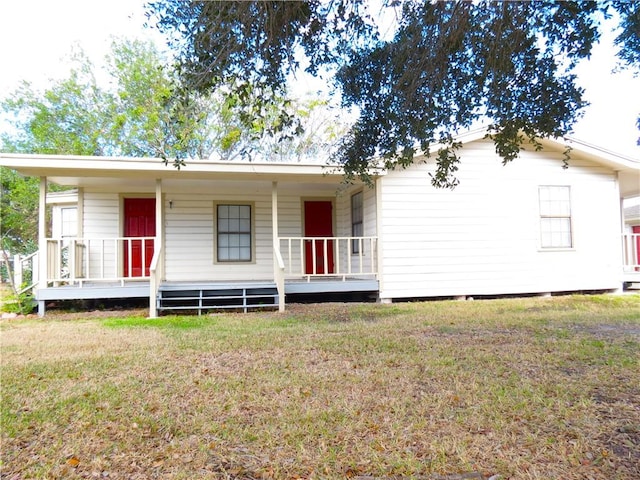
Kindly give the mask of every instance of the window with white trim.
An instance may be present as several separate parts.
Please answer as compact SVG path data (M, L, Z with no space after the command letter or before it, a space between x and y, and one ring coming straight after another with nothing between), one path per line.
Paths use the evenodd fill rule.
M570 186L539 186L539 193L540 224L541 242L541 248L573 248L570 191Z
M216 209L216 256L218 262L248 262L252 261L252 228L251 205L225 204L217 204Z
M351 221L352 225L351 232L352 237L362 237L364 232L363 225L363 192L361 191L351 195ZM352 241L352 253L356 254L360 253L360 240L354 239Z
M61 237L73 237L77 236L77 207L63 207L60 209L61 217Z

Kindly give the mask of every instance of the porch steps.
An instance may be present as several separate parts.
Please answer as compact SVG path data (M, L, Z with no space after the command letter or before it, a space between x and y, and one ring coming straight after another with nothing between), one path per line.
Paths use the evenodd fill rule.
M264 282L266 283L235 283L205 284L163 284L159 289L157 300L157 308L158 312L169 311L197 311L199 315L204 312L224 310L234 310L246 313L250 310L278 308L278 293L275 283Z

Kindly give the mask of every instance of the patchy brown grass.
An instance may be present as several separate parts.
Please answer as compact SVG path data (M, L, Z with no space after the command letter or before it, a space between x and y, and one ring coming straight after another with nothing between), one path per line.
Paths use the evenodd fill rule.
M145 319L142 313L123 318L58 315L42 321L33 318L0 322L2 357L2 478L248 478L420 478L477 472L485 478L498 475L503 479L640 479L640 296L581 296L465 302L440 302L390 305L291 305L285 314L272 313Z

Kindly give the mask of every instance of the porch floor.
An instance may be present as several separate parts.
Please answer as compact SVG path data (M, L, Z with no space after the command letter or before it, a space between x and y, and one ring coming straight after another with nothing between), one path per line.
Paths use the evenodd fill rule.
M147 281L138 281L134 282L129 282L122 285L118 282L114 283L85 283L81 286L77 284L57 286L44 289L39 289L35 291L35 298L39 301L68 300L103 299L126 298L140 298L149 297L150 291L150 283Z
M37 301L70 300L132 298L139 298L150 297L150 283L146 281L125 281L124 286L120 282L106 283L97 283L86 282L81 286L77 284L57 286L36 290L35 295ZM378 292L379 282L374 279L359 279L355 278L339 279L328 277L312 277L308 279L304 278L290 279L285 280L285 294L334 293L359 292ZM165 291L194 290L207 290L247 288L275 287L275 283L269 280L261 281L209 281L187 282L162 282L160 288Z

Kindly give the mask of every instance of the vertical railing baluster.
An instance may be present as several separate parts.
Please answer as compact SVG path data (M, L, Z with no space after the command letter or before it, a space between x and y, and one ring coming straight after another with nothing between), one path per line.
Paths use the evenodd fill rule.
M305 274L305 254L304 237L301 237L299 240L300 261L300 270L301 274Z
M326 275L329 273L328 264L328 241L329 241L327 237L326 236L323 240L323 274Z

